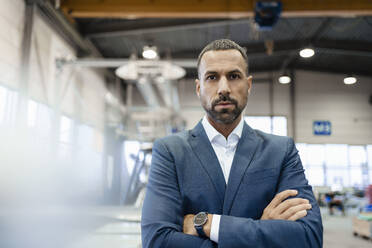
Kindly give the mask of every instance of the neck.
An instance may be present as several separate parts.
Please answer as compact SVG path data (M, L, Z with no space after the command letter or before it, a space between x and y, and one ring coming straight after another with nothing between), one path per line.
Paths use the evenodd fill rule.
M226 124L214 121L214 120L207 115L207 118L210 124L220 133L227 139L227 138L230 134L235 128L239 123L242 117L242 115L241 115L235 120L230 124Z

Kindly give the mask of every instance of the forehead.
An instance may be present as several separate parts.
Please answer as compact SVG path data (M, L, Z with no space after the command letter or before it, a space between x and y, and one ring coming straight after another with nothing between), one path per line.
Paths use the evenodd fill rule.
M200 71L202 74L208 71L226 71L239 70L243 72L245 71L247 65L243 57L239 51L234 49L227 50L213 50L205 52L201 59L200 64Z

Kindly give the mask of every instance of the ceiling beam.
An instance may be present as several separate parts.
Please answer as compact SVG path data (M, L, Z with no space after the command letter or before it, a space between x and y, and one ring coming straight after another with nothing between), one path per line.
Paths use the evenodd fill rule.
M34 2L38 5L41 15L47 23L48 23L71 45L78 50L79 54L88 55L92 54L98 51L94 51L95 47L88 42L90 41L84 39L73 25L67 21L65 16L59 11L55 9L53 5L49 1L43 0L35 0Z
M37 4L40 16L49 24L50 24L57 33L68 43L76 50L78 58L79 57L91 56L102 57L102 55L90 40L85 38L79 33L77 29L72 23L68 21L63 13L55 8L48 0L33 0ZM116 77L111 71L107 70L103 70L104 75L110 79Z
M85 67L106 68L116 68L121 66L130 62L130 59L124 59L126 58L121 59L113 58L82 58L84 59L68 60L58 60L58 63L63 66L72 66ZM172 59L168 61L179 66L186 68L196 68L196 59Z
M370 54L365 56L369 56L372 52L372 43L367 41L349 40L340 40L334 39L336 40L330 39L322 39L315 42L314 45L319 48L335 49L348 51L352 51L364 53L368 53ZM364 54L360 54L361 57Z
M172 22L171 24L167 23L162 25L156 26L147 25L146 27L128 27L130 28L123 27L119 29L114 30L110 30L107 26L102 30L89 33L85 33L86 37L90 38L113 37L122 36L137 35L141 35L149 33L157 33L177 31L192 29L203 28L208 28L224 26L233 25L246 24L248 25L250 21L249 19L240 19L234 20L220 19L212 21L209 19L203 19L198 22L184 23L181 24L176 22Z
M320 40L315 43L311 44L317 52L339 55L363 57L372 57L372 44L368 42L357 42L349 41L351 42L336 40ZM242 44L247 50L248 57L251 59L260 58L270 58L270 56L283 56L292 53L296 56L298 56L297 52L306 45L308 45L309 41L304 40L302 41L283 41L274 43L274 51L272 55L267 55L266 50L263 43L247 44ZM89 59L67 60L61 60L58 62L62 65L68 65L88 67L93 67L114 68L129 62L129 58L87 58ZM173 59L169 61L185 68L196 68L196 61L199 51L182 51L177 53L172 54Z
M336 65L334 66L326 65L328 66L322 66L315 63L304 63L301 62L294 64L291 68L295 69L315 71L331 73L343 74L352 72L354 74L364 76L372 76L372 71L363 69L355 67L351 68L341 68ZM90 67L111 68L115 68L120 66L130 61L127 59L109 59L91 58L86 59L80 59L68 61L60 61L63 65L68 66ZM171 61L179 66L183 66L187 71L186 78L197 78L196 67L196 59L176 59ZM250 68L251 73L263 72L272 71L280 71L281 67L279 63L277 66L273 65L261 66L258 67L253 64Z
M67 13L73 17L84 18L126 18L130 19L141 18L236 18L252 17L256 0L185 0L181 1L167 0L70 0L62 0L61 7ZM282 15L287 17L304 16L344 16L367 15L372 15L372 2L369 0L282 0L283 7L283 11Z
M308 65L297 65L293 67L296 70L301 70L314 71L327 73L334 74L348 75L351 73L352 75L361 76L372 77L372 73L371 71L361 70L349 70L345 71L343 68L339 68L335 67L332 68L328 66Z
M217 18L212 19L212 18L207 19L203 18L192 18L194 19L186 18L145 18L147 19L128 20L122 19L118 19L112 20L108 22L104 19L95 19L92 22L91 19L79 19L79 27L82 34L86 36L93 36L93 37L112 33L116 37L117 32L124 31L130 31L137 32L141 34L144 34L148 32L152 33L157 32L158 28L163 28L159 31L166 31L175 30L173 29L179 27L184 30L187 25L191 25L190 28L194 28L196 23L202 26L195 26L198 27L205 27L202 25L210 24L215 22L220 24L226 21L231 21L231 19ZM246 18L246 22L250 21ZM167 29L169 26L170 30Z
M326 53L341 55L348 55L366 57L372 57L372 43L370 42L351 41L341 40L331 40L327 39L325 40L319 40L313 43L312 44L312 40L288 40L278 41L274 42L274 48L272 56L278 56L289 55L292 53L297 56L298 51L306 46L312 46L316 50ZM246 48L248 57L251 58L255 58L270 57L267 55L267 51L263 42L258 42L256 43L247 43L239 44L243 47ZM183 58L197 58L199 53L202 48L199 50L188 50L171 53L174 59Z

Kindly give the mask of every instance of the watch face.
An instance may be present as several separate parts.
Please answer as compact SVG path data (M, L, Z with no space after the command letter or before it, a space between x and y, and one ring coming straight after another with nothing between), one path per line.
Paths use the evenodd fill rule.
M208 213L202 212L200 214L199 212L196 216L195 214L194 221L194 225L196 226L200 226L205 224L207 220L208 215L206 214Z

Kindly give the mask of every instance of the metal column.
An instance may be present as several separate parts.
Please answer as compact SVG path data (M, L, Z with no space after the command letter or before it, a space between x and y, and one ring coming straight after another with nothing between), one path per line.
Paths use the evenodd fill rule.
M291 121L292 137L296 143L296 140L296 99L296 84L295 71L292 69L291 68L290 75L291 79L290 88L290 103Z
M270 116L270 128L272 134L274 130L273 126L274 108L274 83L273 74L271 71L270 75L269 86L269 102L270 108L269 112Z
M27 108L28 88L30 65L31 48L33 28L34 24L34 19L36 7L36 3L30 3L26 0L25 10L24 29L21 47L22 48L21 55L21 62L19 82L19 91L20 95L18 103L17 120L17 127L24 127L26 123L27 117Z

